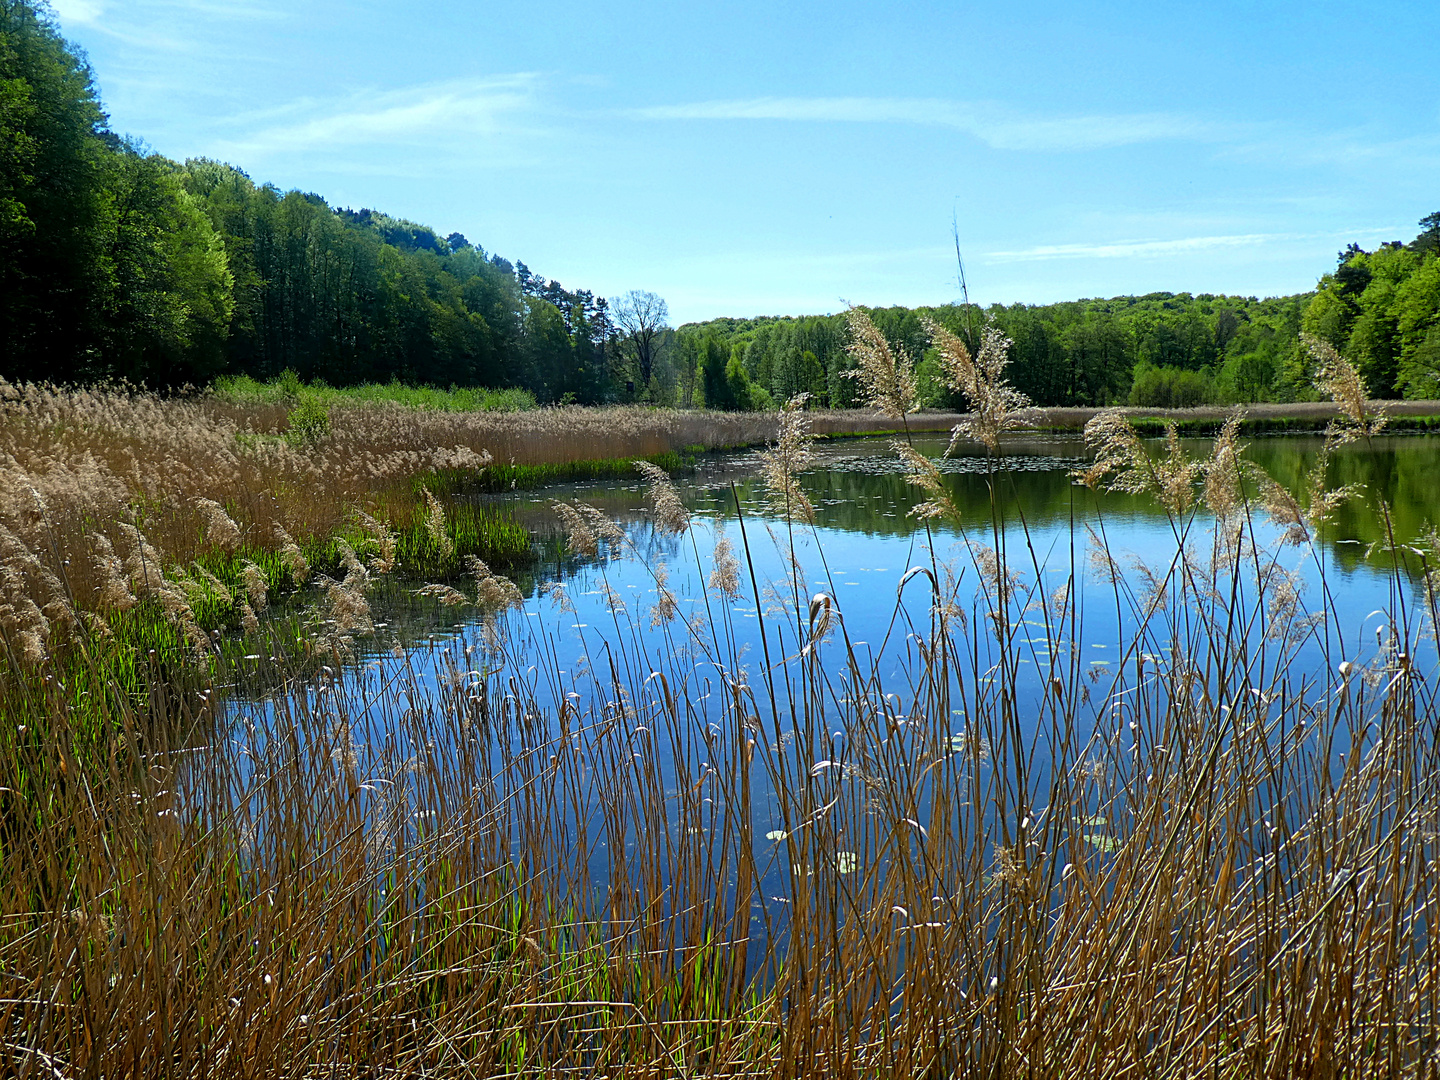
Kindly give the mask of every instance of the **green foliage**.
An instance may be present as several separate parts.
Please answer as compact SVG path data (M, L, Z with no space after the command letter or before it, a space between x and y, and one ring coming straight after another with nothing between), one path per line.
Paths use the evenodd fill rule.
M696 458L706 448L697 446L688 448L684 453L664 452L639 458L588 459L536 464L492 464L481 470L451 470L427 473L411 482L416 492L425 487L438 494L454 495L492 493L543 487L549 484L581 482L595 480L634 480L636 461L648 461L674 474L692 468Z
M617 394L611 368L616 337L607 302L585 290L575 292L478 248L457 233L443 239L427 227L369 210L335 209L316 195L255 184L242 170L204 158L176 164L118 138L108 130L87 64L60 36L47 8L30 0L0 0L0 376L13 380L85 380L114 377L166 387L207 382L220 373L269 379L289 369L301 380L321 379L339 386L390 382L436 386L514 388L542 401L605 402Z
M305 395L288 415L285 439L297 448L313 446L330 434L331 420L329 411L315 396Z
M1304 313L1303 329L1330 342L1353 362L1365 380L1370 396L1422 398L1440 395L1440 337L1433 334L1440 321L1440 246L1435 243L1437 214L1420 220L1422 232L1409 245L1391 241L1370 253L1353 244L1341 252L1337 270L1322 277L1317 294Z
M47 12L24 0L0 0L0 203L0 351L7 377L40 378L52 372L55 357L74 357L87 373L99 373L95 360L100 346L109 243L113 236L114 203L106 184L111 159L104 116L95 94L88 64L66 45Z
M536 409L538 404L533 394L521 388L488 389L481 387L451 387L447 390L429 386L410 386L397 381L334 388L319 382L308 385L292 370L288 369L275 379L264 382L245 376L221 376L211 385L210 392L219 399L237 404L290 404L305 396L330 407L367 403L394 403L408 408L448 412L522 412Z
M1156 367L1142 362L1136 369L1129 396L1129 405L1164 408L1192 408L1213 402L1215 398L1212 382L1203 373L1170 367Z
M976 349L985 320L991 319L1014 342L1007 372L1015 387L1041 406L1102 405L1128 401L1137 366L1207 374L1183 381L1191 387L1206 383L1205 399L1255 400L1294 397L1301 383L1288 383L1285 365L1293 352L1305 296L1274 299L1159 293L1149 295L1046 305L993 306L987 312L973 306L875 309L872 318L891 343L917 358L917 378L922 404L929 409L964 409L964 400L946 388L921 323L928 315ZM714 338L716 350L741 350L750 380L780 401L804 389L818 406L848 407L856 404L854 380L843 377L850 366L843 315L794 318L723 319L681 327L677 336L703 355L707 338ZM705 402L713 407L733 407L725 389L705 381Z
M62 39L47 7L32 0L0 0L0 376L13 380L121 378L168 388L228 377L227 394L261 394L252 386L291 373L278 392L298 401L300 384L317 382L430 408L521 409L534 403L636 400L731 410L758 408L806 392L817 407L848 407L857 403L842 315L720 320L669 330L661 298L635 291L614 307L587 290L572 291L453 234L368 209L334 208L318 195L258 184L238 168L205 158L175 164L111 133L85 60ZM1311 395L1310 361L1295 345L1301 328L1328 340L1353 361L1374 397L1440 395L1440 213L1423 217L1417 239L1367 252L1352 243L1312 295L1271 299L1163 293L1045 305L874 309L872 317L891 343L917 357L923 402L933 408L963 408L927 361L922 316L931 315L974 348L987 317L1014 341L1008 377L1037 405L1102 405L1157 395L1193 397L1203 382L1208 400L1293 400ZM511 398L464 397L466 387L511 390ZM1131 385L1145 371L1197 372L1197 378L1149 375L1137 392Z

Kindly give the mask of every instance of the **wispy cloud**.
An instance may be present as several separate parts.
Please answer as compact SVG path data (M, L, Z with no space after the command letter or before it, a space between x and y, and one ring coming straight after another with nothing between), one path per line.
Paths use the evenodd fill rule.
M97 21L103 14L107 6L105 0L52 0L52 7L64 25L86 25Z
M943 127L965 132L998 149L1038 151L1072 151L1100 149L1168 139L1211 139L1220 136L1220 128L1203 120L1170 113L1146 113L1044 117L1026 115L996 103L972 103L932 98L819 97L764 97L648 107L632 110L628 114L640 119L663 121L754 120L803 122L896 123Z
M993 264L1083 259L1130 259L1161 258L1223 248L1258 248L1280 244L1321 240L1333 242L1359 241L1397 234L1394 226L1382 228L1364 228L1345 233L1258 233L1202 236L1163 240L1133 240L1086 244L1082 243L1043 245L1017 250L988 252L983 255L985 262Z
M224 142L223 151L262 156L301 151L312 152L364 146L443 147L452 154L462 144L532 130L539 78L528 73L489 78L458 80L398 90L360 93L338 101L300 100L265 118L265 124Z
M1194 237L1168 240L1136 240L1097 244L1079 243L1037 246L1020 250L987 252L984 257L988 261L998 263L1063 260L1068 259L1098 259L1163 257L1209 249L1231 247L1253 247L1276 241L1296 238L1288 234L1257 234L1250 234Z

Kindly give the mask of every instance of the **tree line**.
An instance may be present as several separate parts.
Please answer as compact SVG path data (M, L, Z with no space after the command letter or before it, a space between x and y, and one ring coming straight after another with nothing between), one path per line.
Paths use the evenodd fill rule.
M125 380L160 387L205 384L221 373L271 379L284 373L341 386L372 382L525 389L544 402L638 400L726 409L764 408L804 391L816 406L845 407L856 403L843 315L722 319L671 328L663 299L635 290L612 303L586 289L571 290L466 239L368 209L333 208L321 196L256 182L234 165L201 158L173 162L110 130L84 56L62 39L49 8L32 0L0 0L0 374L11 380ZM872 318L891 341L914 357L924 406L964 407L945 387L921 324L927 314L975 347L988 319L1013 340L1010 380L1039 405L1189 405L1211 402L1301 399L1313 393L1302 331L1326 338L1356 363L1374 396L1440 396L1440 214L1431 214L1413 241L1387 243L1371 253L1349 245L1312 293L1271 299L1166 293L1050 304L874 309Z
M522 387L543 401L597 402L644 395L667 318L663 300L634 291L613 304L585 289L571 290L466 240L369 209L332 208L321 196L255 182L239 168L205 158L174 162L111 130L83 55L61 37L49 7L29 0L0 0L0 375L12 380L126 380L158 387L204 384L222 373L269 379L286 371L339 385L392 380L442 386Z
M1312 360L1299 341L1302 331L1327 339L1356 364L1374 397L1440 397L1440 215L1422 218L1420 234L1411 243L1391 242L1370 253L1350 244L1312 293L1272 298L1160 292L1144 295L1037 305L898 307L870 309L872 319L891 343L915 358L922 405L934 408L963 408L965 403L947 390L921 323L927 314L975 348L982 328L989 319L1012 340L1009 380L1037 404L1049 406L1125 404L1183 408L1208 403L1304 400L1314 396ZM856 401L843 315L712 320L679 328L673 382L683 392L693 385L703 401L734 402L736 388L748 379L750 396L781 400L804 391L819 405L847 407ZM710 395L716 380L705 372L729 371L715 398Z

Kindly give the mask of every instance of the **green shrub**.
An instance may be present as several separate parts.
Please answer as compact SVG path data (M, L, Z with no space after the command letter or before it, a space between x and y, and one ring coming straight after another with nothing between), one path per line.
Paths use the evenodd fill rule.
M329 410L314 396L306 396L288 413L287 424L286 440L296 447L314 446L329 434L331 427Z

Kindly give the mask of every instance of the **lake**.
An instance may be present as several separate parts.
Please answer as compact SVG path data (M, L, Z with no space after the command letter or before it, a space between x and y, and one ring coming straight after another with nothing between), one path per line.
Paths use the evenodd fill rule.
M500 618L479 618L398 592L376 598L379 640L354 667L322 676L303 709L333 758L348 763L373 815L418 844L450 812L495 821L493 859L545 884L542 893L624 921L643 909L674 924L681 900L700 894L750 908L748 941L789 933L790 911L823 887L856 903L914 854L894 829L933 846L945 835L956 848L929 878L935 898L964 891L959 876L1029 843L1028 835L1074 833L1090 858L1105 860L1135 833L1146 801L1185 748L1240 742L1215 730L1215 717L1251 715L1266 740L1308 731L1293 749L1343 778L1346 754L1368 730L1334 703L1354 709L1411 653L1423 627L1417 555L1402 550L1402 569L1365 551L1384 537L1382 498L1399 540L1412 541L1440 512L1440 438L1395 436L1343 448L1329 465L1331 484L1357 487L1316 545L1279 545L1281 531L1256 510L1245 541L1225 546L1202 511L1172 519L1150 496L1092 493L1070 478L1088 457L1078 436L1031 436L1011 441L1002 470L974 451L943 459L946 439L919 435L913 445L937 460L961 520L923 522L909 514L918 500L886 438L821 442L800 484L815 506L815 526L787 523L768 502L756 451L712 455L673 483L692 519L681 535L657 527L644 482L567 485L496 499L546 540L547 562L523 580L524 606ZM564 552L554 500L585 501L624 531L594 559ZM1252 439L1249 456L1280 482L1298 490L1323 445L1317 436ZM242 745L263 761L276 708L295 710L294 696L249 708ZM740 570L735 596L709 585L720 538L730 541ZM1303 813L1310 788L1277 796L1270 813ZM445 777L444 798L424 792L425 776ZM1310 716L1333 717L1327 731L1303 727ZM1185 449L1203 458L1210 441L1187 440Z

